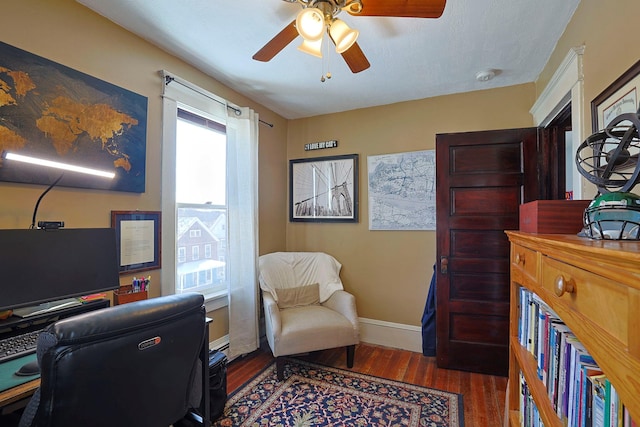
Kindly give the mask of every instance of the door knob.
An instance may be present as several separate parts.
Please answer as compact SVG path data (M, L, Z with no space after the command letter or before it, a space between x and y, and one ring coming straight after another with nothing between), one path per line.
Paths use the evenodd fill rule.
M441 256L440 264L440 268L441 274L448 274L448 258L445 256Z

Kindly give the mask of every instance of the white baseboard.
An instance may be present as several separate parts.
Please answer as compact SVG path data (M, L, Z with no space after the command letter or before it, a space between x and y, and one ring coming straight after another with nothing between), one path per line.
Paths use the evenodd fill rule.
M360 328L360 338L361 342L379 345L422 353L422 327L395 323L365 318L359 318Z
M422 353L422 331L421 327L377 320L365 318L359 318L360 334L360 338L361 342ZM229 343L229 337L226 335L209 343L210 350L219 350L227 354Z
M226 355L228 356L229 341L229 337L230 336L226 335L224 336L219 338L213 341L209 342L209 349L212 350L217 350L222 351Z

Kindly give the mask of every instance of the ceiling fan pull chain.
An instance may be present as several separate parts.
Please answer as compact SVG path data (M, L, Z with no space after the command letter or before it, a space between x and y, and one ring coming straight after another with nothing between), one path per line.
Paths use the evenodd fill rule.
M321 77L321 82L325 82L327 79L331 79L332 75L330 71L330 57L331 53L329 47L329 43L323 43L323 45L325 52L322 57L322 70L323 74ZM324 71L324 63L326 57L327 65L327 71L325 75Z

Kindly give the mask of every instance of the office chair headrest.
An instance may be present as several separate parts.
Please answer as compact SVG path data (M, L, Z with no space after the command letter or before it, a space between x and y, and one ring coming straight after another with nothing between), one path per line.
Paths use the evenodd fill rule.
M201 294L187 293L188 294L171 295L144 300L86 313L58 321L47 328L49 332L56 336L59 345L63 345L80 342L78 340L103 338L128 332L132 329L140 329L151 326L160 322L165 322L173 317L180 317L192 311L204 310L203 306L204 298Z

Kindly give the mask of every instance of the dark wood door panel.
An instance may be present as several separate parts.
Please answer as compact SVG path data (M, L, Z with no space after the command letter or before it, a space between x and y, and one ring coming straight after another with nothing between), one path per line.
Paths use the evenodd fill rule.
M461 300L479 302L477 301L503 302L509 299L509 275L507 271L506 273L490 273L486 274L468 273L456 274L458 273L450 273L453 277L452 284L450 291L450 301Z
M463 301L451 300L450 305L451 308L450 313L450 317L459 314L463 314L469 316L473 315L478 316L493 316L507 319L509 308L507 303L487 301L482 302L474 301Z
M519 226L519 219L513 215L473 216L461 216L449 219L449 224L459 229L479 230L482 229L499 230L503 229L508 230L516 230Z
M488 273L498 273L509 274L509 259L465 258L452 257L448 259L449 268L448 275L465 272L473 274Z
M494 258L496 255L509 256L510 248L509 242L503 230L490 230L484 229L482 230L456 230L451 232L451 245L450 253L452 257Z
M513 143L481 145L453 146L450 153L450 175L469 174L476 175L482 173L488 173L497 172L501 174L512 172L522 174L521 149L521 140Z
M446 364L453 366L457 366L459 370L481 373L490 375L507 376L508 372L508 346L474 343L452 342ZM438 358L438 366L441 366L442 361Z
M519 206L519 202L521 198L521 188L515 187L489 187L467 188L457 188L451 192L451 209L450 216L454 217L458 216L471 215L481 216L484 215L513 215L518 213Z
M508 316L476 315L478 314L471 315L463 313L454 313L451 317L450 339L453 341L470 343L475 342L481 344L508 345L508 331L509 321Z
M515 174L499 176L494 174L478 174L476 175L458 175L450 178L450 185L455 189L463 188L486 187L517 187L523 185L521 174Z

